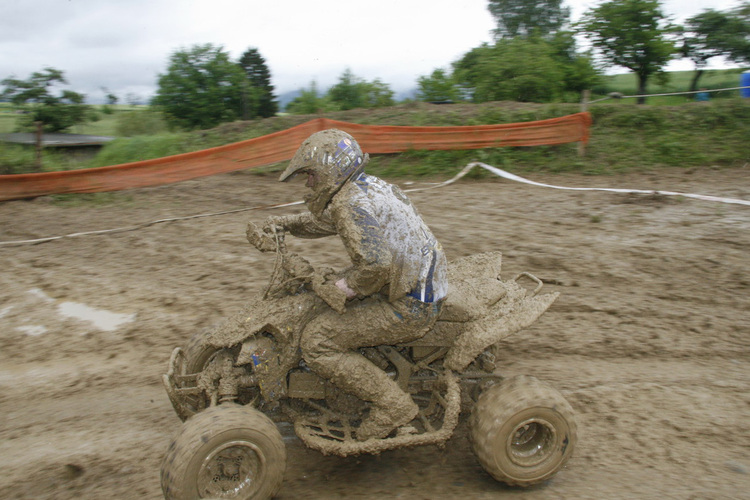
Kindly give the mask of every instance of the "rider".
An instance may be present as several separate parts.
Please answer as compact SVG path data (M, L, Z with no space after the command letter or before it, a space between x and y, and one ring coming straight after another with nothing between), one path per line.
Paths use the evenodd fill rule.
M327 307L307 325L302 335L301 346L304 359L313 370L343 390L372 403L369 415L356 431L358 440L387 437L393 430L410 422L417 414L418 406L389 376L357 351L361 347L389 345L416 340L424 335L434 324L447 291L447 264L442 248L409 200L399 188L363 172L370 156L363 154L355 139L344 131L329 129L314 134L304 141L280 178L283 183L299 173L307 175L306 186L313 191L305 200L309 213L269 218L258 238L267 238L276 225L298 237L315 238L339 234L353 265L343 271L335 282L337 293L344 294L348 302L344 314Z

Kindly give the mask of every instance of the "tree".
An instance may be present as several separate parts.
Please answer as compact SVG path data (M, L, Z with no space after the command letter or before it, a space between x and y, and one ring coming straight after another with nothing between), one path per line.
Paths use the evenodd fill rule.
M456 101L460 99L460 90L449 73L443 69L439 68L434 70L430 76L422 76L418 78L418 82L417 98L422 101L433 102Z
M126 101L130 106L134 106L141 105L144 101L144 100L140 95L131 92L126 95Z
M638 79L638 93L644 96L649 78L655 75L664 75L663 68L673 57L677 51L675 44L670 40L670 36L675 32L675 28L661 10L659 0L611 0L588 10L578 25L581 33L588 38L606 62L627 68L634 72ZM639 97L639 104L645 103L645 97Z
M102 92L105 94L106 104L107 105L111 106L116 104L119 100L119 98L106 87L101 87Z
M593 56L590 52L578 52L575 33L568 31L558 31L547 40L553 50L552 55L562 67L564 86L564 90L578 93L590 89L601 81L601 73L596 67Z
M330 106L324 97L319 96L316 82L312 81L309 89L301 89L300 95L287 104L286 109L287 112L293 114L315 114L319 112L327 110Z
M167 73L159 75L157 93L151 103L162 108L168 123L187 129L210 128L224 122L236 120L242 116L244 100L248 97L248 79L240 66L230 60L228 53L221 48L206 43L205 45L194 45L191 49L177 51L170 56Z
M20 80L12 77L4 79L1 83L5 88L0 95L1 100L8 100L20 109L26 112L19 121L18 130L34 130L36 122L42 122L44 130L48 132L58 132L65 131L74 125L95 119L95 115L89 106L84 104L85 95L69 90L63 90L56 97L51 90L57 84L68 84L61 70L48 67L40 72L35 72L26 80Z
M730 58L736 62L750 64L750 1L745 1L731 11L731 14L738 23L737 28L739 31L735 46L730 50Z
M347 68L339 78L339 82L330 88L327 95L331 102L336 104L340 110L346 110L365 107L365 100L362 85L364 81L354 75L351 69Z
M110 92L108 88L103 86L99 88L105 95L106 100L104 105L101 109L104 114L111 114L114 112L112 108L118 101L118 97L114 93Z
M351 69L347 68L339 78L339 82L330 88L326 96L330 102L340 110L346 110L358 108L372 108L390 106L394 104L393 95L393 91L384 83L377 79L372 82L368 82L354 75Z
M691 82L690 90L695 91L698 87L698 83L708 62L711 58L724 56L739 62L750 61L750 54L746 57L742 57L743 47L747 46L750 33L750 24L743 21L741 17L730 12L722 12L711 9L707 9L697 15L692 17L687 20L683 37L682 54L693 61L695 68L695 73Z
M365 107L370 108L378 108L392 106L395 104L394 97L393 99L394 93L387 84L386 84L377 78L371 82L364 82L363 89L365 96Z
M309 89L302 89L300 95L287 104L286 111L295 114L312 114L325 111L342 110L348 110L358 108L374 108L390 106L394 104L394 93L387 84L378 79L368 82L363 79L356 77L350 69L346 69L340 78L338 83L330 88L324 96L319 95L316 82L312 81Z
M526 102L548 102L561 98L563 91L563 74L560 67L554 59L551 47L540 39L528 40L522 38L502 39L492 46L486 45L472 50L468 59L464 58L454 66L457 78L461 83L474 89L474 102L480 102L506 100ZM473 67L467 65L467 61L473 61Z
M493 46L485 44L471 50L453 65L454 73L452 78L464 88L473 89L473 101L478 102L509 100L529 102L549 102L562 99L566 92L584 90L594 84L598 76L589 59L570 52L570 46L564 43L562 38L555 43L538 37L526 38L499 39Z
M251 84L258 92L256 112L258 116L265 117L274 116L278 110L278 105L273 94L274 88L270 82L270 72L266 64L266 62L257 49L253 48L249 48L241 57L238 63L245 73ZM246 119L250 118L247 112L248 110L246 106L244 117Z
M489 0L488 9L496 21L497 27L494 31L495 39L535 36L545 36L553 34L562 28L569 21L570 13L570 7L562 7L562 0Z

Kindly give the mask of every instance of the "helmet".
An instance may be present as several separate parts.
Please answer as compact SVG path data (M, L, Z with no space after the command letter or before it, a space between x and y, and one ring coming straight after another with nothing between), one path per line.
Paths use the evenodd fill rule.
M363 154L356 140L349 134L337 129L328 129L314 134L304 141L279 179L282 182L289 180L296 174L302 172L312 173L315 177L315 181L311 187L313 194L305 199L306 204L313 214L320 216L335 193L350 179L362 172L369 157Z

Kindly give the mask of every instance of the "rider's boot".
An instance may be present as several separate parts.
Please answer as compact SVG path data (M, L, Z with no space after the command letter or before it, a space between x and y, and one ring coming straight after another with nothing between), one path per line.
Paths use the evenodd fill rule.
M342 353L330 353L307 360L312 368L320 374L329 378L334 385L372 404L369 415L362 423L357 432L357 439L363 441L372 438L384 438L393 430L406 424L415 418L418 412L418 407L409 395L400 388L386 373L356 352L351 351Z
M401 394L389 393L385 399L393 399L393 402L384 404L383 402L374 403L370 410L369 416L362 422L357 431L357 440L364 441L373 438L384 438L390 434L393 430L407 424L415 418L418 412L418 407L413 401L410 396L396 387Z

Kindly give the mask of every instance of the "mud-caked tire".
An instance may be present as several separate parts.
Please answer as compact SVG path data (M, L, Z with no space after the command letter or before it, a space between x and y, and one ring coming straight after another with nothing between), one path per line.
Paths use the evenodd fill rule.
M470 436L475 454L483 468L495 479L510 485L526 487L545 481L558 472L570 458L576 442L576 427L572 407L557 390L531 376L516 376L491 386L481 394L473 410L470 421Z
M272 497L280 490L286 465L286 452L282 438L275 424L264 414L253 408L234 405L220 405L208 409L187 420L170 446L161 466L161 485L166 500L182 500L204 498L267 499Z

